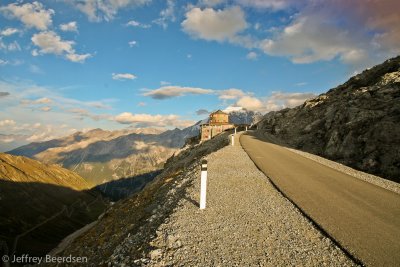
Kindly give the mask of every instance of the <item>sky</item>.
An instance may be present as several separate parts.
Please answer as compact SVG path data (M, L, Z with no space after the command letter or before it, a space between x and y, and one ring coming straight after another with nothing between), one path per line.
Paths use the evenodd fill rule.
M344 82L353 75L400 53L400 2L396 0L197 0L190 1L175 0L50 0L46 1L0 1L0 151L5 151L22 144L49 140L76 132L97 128L112 130L131 128L154 127L170 129L186 127L207 116L210 111L220 109L228 111L243 108L263 113L297 105Z

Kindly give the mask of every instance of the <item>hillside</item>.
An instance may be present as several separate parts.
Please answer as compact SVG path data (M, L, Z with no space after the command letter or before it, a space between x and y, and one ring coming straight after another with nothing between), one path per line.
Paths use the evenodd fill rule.
M107 211L102 219L91 229L86 233L80 236L59 255L71 255L88 257L88 262L94 266L107 266L107 262L115 262L110 257L114 253L119 251L119 247L126 237L135 235L137 239L131 244L130 263L125 266L138 266L132 262L136 258L142 257L143 253L147 253L152 247L148 243L154 235L158 226L165 221L177 206L177 204L184 196L187 189L194 181L186 177L187 173L197 171L201 158L227 145L228 145L228 134L224 133L199 145L183 150L178 154L167 161L164 170L151 183L147 185L143 191L128 198L117 202Z
M89 184L81 177L75 173L55 165L44 164L28 158L0 153L0 241L6 241L9 253L37 255L42 255L54 248L64 237L96 219L106 208L107 204L99 193L89 191Z
M258 125L258 129L262 129L274 135L290 146L298 149L325 157L363 171L380 176L400 183L400 57L396 57L354 76L345 83L313 99L306 101L303 105L296 107L266 114Z
M0 180L19 183L28 183L30 182L48 184L59 186L67 187L77 191L86 190L90 188L89 184L80 176L73 172L55 165L44 164L38 161L21 156L15 156L4 153L0 153Z

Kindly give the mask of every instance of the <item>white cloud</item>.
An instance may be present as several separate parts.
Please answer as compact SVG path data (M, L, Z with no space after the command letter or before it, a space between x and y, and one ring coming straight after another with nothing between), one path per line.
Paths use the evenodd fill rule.
M7 151L26 144L30 142L38 142L50 140L58 137L67 135L77 131L76 129L72 129L68 127L63 128L59 125L50 124L32 123L33 124L17 122L13 121L13 123L7 125L6 128L7 134L0 134L0 151Z
M247 94L240 89L232 88L230 89L214 91L219 95L219 99L226 100L231 100L246 96Z
M186 19L182 23L183 30L194 38L198 38L208 40L224 41L234 38L237 34L246 29L248 25L245 19L245 15L240 7L231 7L221 10L216 10L209 8L201 9L196 7L189 10L186 14Z
M45 31L47 32L42 32L34 34L31 39L34 45L38 46L40 49L39 51L35 50L32 51L32 55L47 54L64 55L66 59L67 59L73 62L84 62L88 58L92 56L91 54L76 54L76 53L73 47L76 44L72 41L66 41L61 39L61 37L52 31Z
M140 6L150 2L152 0L81 0L77 1L77 0L72 3L76 8L82 12L87 15L89 20L97 22L104 20L109 21L113 19L120 9L124 9L130 7Z
M16 123L14 120L10 119L4 119L6 120L1 120L0 123L0 127L10 126L14 126Z
M314 98L316 95L312 93L287 93L276 91L278 92L273 92L271 96L267 97L259 98L249 95L244 96L239 98L235 103L227 108L229 110L233 110L242 108L247 110L256 111L264 113L271 111L279 110L285 108L291 108L303 104L307 99Z
M289 24L282 29L277 28L272 32L272 36L262 41L259 46L268 55L288 57L294 63L310 63L323 60L328 61L337 58L357 71L373 65L385 59L398 55L400 51L400 16L400 2L396 0L388 0L379 2L373 1L356 0L352 1L342 0L310 1L300 1L286 0L282 1L282 5L299 11L292 17ZM257 8L260 8L271 1L243 0L237 0L243 4Z
M243 111L243 108L242 107L234 106L229 106L223 110L224 112L228 113L240 111Z
M18 42L16 41L14 41L10 43L4 43L0 37L0 50L4 50L8 52L19 51L21 51L21 48Z
M31 56L37 57L35 56L39 56L39 53L37 49L33 49L31 53L33 55Z
M47 112L51 110L52 108L48 106L46 106L39 109L42 111Z
M124 112L114 117L114 120L122 124L132 124L138 127L172 127L170 126L177 127L187 127L193 124L195 121L185 120L180 120L180 116L171 114L169 115L164 115L156 114L158 115L144 114L133 114L128 112Z
M143 94L144 96L148 96L154 99L160 99L160 100L174 97L183 96L189 94L212 94L215 90L192 87L170 86L164 86L157 89L148 91Z
M51 99L46 97L42 97L35 100L23 99L20 102L21 104L26 105L34 105L49 104L53 103L53 99L52 101Z
M89 111L85 109L79 108L74 108L70 110L69 111L69 112L77 114L84 115L89 114Z
M51 9L45 9L43 5L39 2L35 1L32 3L28 3L20 5L13 3L6 6L0 7L0 10L6 17L19 19L26 27L31 28L35 28L39 30L47 30L52 24L52 16L55 12Z
M138 27L142 25L138 22L134 20L129 21L126 25L127 26L129 26Z
M31 137L26 138L26 141L31 142L41 142L51 140L56 138L56 136L51 133L53 132L49 129L44 132L40 132L38 131L30 136Z
M167 81L160 81L160 84L161 86L170 85L171 83Z
M49 54L53 54L60 55L65 53L69 54L74 53L74 49L73 48L74 42L72 41L65 41L61 39L61 37L54 32L53 31L50 31L46 32L41 32L33 35L31 39L33 43L41 49L38 53Z
M245 96L241 98L236 102L236 105L248 110L255 111L262 110L264 107L262 101L254 97L249 96Z
M326 18L315 15L298 17L294 22L289 25L273 39L267 39L262 41L261 48L264 52L270 55L288 56L294 63L309 63L321 60L330 60L338 56L348 63L356 61L360 61L364 60L366 55L358 42L356 42L347 30L341 29L332 24L326 23Z
M303 104L307 99L311 99L317 96L313 93L290 93L278 92L274 92L268 100L270 100L279 105L283 108L289 107L290 108Z
M15 141L16 139L14 135L6 135L0 134L0 144L1 146L1 143L10 143ZM3 150L0 146L0 151L3 151ZM9 149L5 149L4 151L7 151Z
M79 115L78 119L82 119L85 117L92 119L93 121L108 120L112 119L114 117L108 114L95 114L85 109L79 108L74 108L69 110L68 111L68 112Z
M137 45L137 42L134 40L130 41L129 40L128 45L131 47L133 47Z
M94 101L83 101L65 97L60 94L60 90L38 86L31 83L23 82L10 82L0 81L0 101L0 121L5 120L13 120L17 123L13 125L9 122L1 124L7 124L5 130L1 129L7 136L2 139L1 132L0 135L0 151L5 151L24 144L31 141L42 141L67 135L74 132L78 129L90 127L95 128L114 129L118 129L122 126L113 120L114 115L106 114L98 114L99 109L110 109L110 104L117 100L110 99L106 99ZM8 140L14 139L19 142L5 146L1 142L4 138ZM79 108L88 110L86 114L72 113L70 110Z
M226 101L229 100L233 100L241 98L245 96L251 96L251 93L245 92L240 89L233 88L222 90L207 89L203 88L195 87L185 87L181 86L167 85L170 83L163 82L165 85L157 89L151 90L145 90L146 92L142 95L152 97L150 98L161 100L175 97L179 97L184 96L189 94L200 95L217 95L219 99Z
M34 101L35 104L48 104L53 102L52 100L46 97L42 98L41 98Z
M151 27L152 26L148 24L144 24L134 20L129 21L127 24L126 22L126 26L137 27L146 29Z
M8 50L11 51L21 51L21 48L18 42L16 41L14 41L8 45Z
M175 8L175 0L167 0L167 7L160 12L160 17L157 19L153 21L155 23L161 26L165 29L168 25L168 21L170 21L174 22L176 19L174 12Z
M261 9L265 9L280 10L284 9L294 2L295 1L285 0L236 0L237 3L244 6L252 7Z
M0 66L4 66L9 64L9 61L1 59L0 60Z
M69 60L73 62L76 62L81 63L85 62L86 59L92 57L92 55L88 53L86 54L80 54L70 53L72 54L68 54L67 53L66 58Z
M112 79L117 80L132 80L137 78L138 77L133 74L127 73L112 73Z
M140 114L133 114L128 112L124 112L116 116L115 119L117 122L125 124L140 123L158 124L161 123L166 120L170 120L169 121L178 119L178 115L160 115Z
M70 22L65 24L61 24L60 27L61 30L63 31L78 32L78 28L77 23L76 21L72 21Z
M32 64L29 67L29 71L36 74L44 74L44 72L39 66Z
M17 33L21 31L15 28L7 28L3 30L0 33L0 35L5 36L9 36Z
M308 84L307 82L298 82L300 83L296 83L295 86L304 86Z
M247 59L252 60L256 60L258 58L258 54L256 52L252 51L250 52L246 55L246 57Z

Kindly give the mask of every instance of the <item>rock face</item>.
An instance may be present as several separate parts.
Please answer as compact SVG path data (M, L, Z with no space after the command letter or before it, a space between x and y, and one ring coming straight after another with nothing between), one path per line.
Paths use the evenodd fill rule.
M11 254L16 253L16 255L28 254L37 256L43 255L52 249L66 236L96 219L105 209L108 204L99 193L89 190L89 184L81 177L73 172L55 165L44 164L28 158L0 153L0 244L7 244L8 251L2 251Z
M263 129L279 138L285 143L295 148L331 159L357 169L380 176L400 183L400 55L353 77L343 84L313 99L306 101L303 105L296 107L266 114L258 125L258 129Z
M235 111L231 111L229 114L229 119L231 123L236 124L248 124L250 125L259 122L262 118L262 114L259 112L250 111L243 109L241 110Z
M106 131L97 129L84 133L79 132L64 138L57 139L39 143L32 143L7 152L14 155L20 155L30 157L46 163L55 163L72 170L86 179L92 186L123 178L129 178L146 173L161 169L165 161L184 145L186 138L198 135L199 131L199 125L194 125L182 130L178 129L170 130L164 132L158 131L129 130L127 131Z

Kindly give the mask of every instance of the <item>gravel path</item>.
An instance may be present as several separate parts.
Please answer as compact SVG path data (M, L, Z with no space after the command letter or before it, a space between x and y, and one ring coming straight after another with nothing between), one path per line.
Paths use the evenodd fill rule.
M148 260L135 262L141 265L154 266L313 266L356 266L330 239L325 237L286 199L274 188L264 174L259 171L242 148L238 146L228 146L208 156L208 185L207 206L206 210L199 210L197 202L199 201L200 171L197 169L187 174L195 182L187 188L186 197L181 199L171 216L157 229L157 235L150 243L154 248L148 255Z

